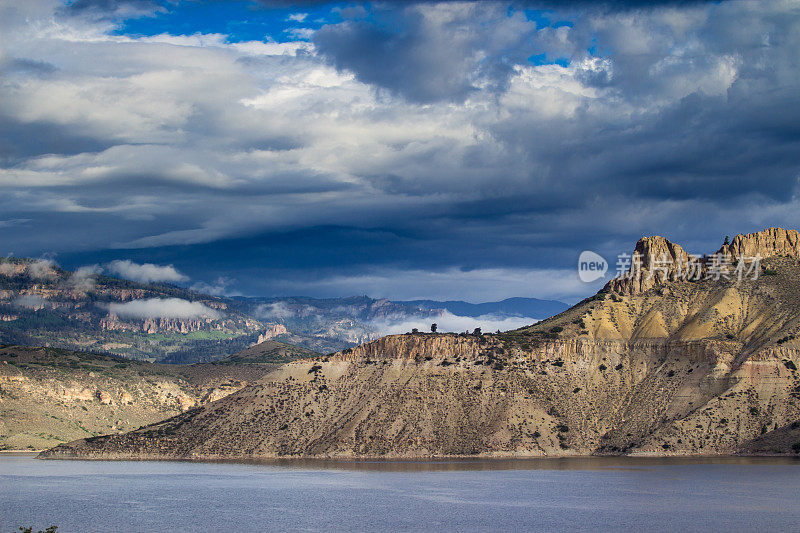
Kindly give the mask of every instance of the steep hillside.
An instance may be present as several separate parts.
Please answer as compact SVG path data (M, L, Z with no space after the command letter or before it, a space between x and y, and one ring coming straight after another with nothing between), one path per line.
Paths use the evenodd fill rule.
M34 348L0 345L0 449L40 449L87 436L128 431L166 418L225 396L260 378L277 366L268 364L209 363L192 365L164 365L133 361L109 356L48 348Z
M657 263L646 258L639 273L610 282L601 292L555 317L529 327L497 335L414 334L387 337L328 357L289 363L254 384L216 402L131 433L78 441L46 452L45 457L230 457L341 456L409 457L467 455L516 456L591 454L697 455L747 453L796 453L800 442L793 442L800 419L800 355L797 337L800 326L800 269L797 232L774 229L734 238L716 257L686 258L681 248L658 236L637 242L636 251L673 254L673 267L656 269ZM761 263L748 259L744 266L755 266L756 277L717 276L719 256L732 264L758 254L765 258ZM677 269L691 263L700 280L685 280Z

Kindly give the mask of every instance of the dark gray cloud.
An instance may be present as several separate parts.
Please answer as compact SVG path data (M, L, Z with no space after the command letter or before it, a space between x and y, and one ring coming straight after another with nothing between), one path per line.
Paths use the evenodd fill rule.
M66 9L77 13L89 10L110 11L116 11L126 6L143 7L153 8L159 6L155 0L74 0L66 4Z
M136 15L142 15L164 10L164 6L174 5L181 0L73 0L59 10L60 13L69 16L90 16L94 18L112 18Z
M80 132L75 132L72 127L45 122L27 122L18 120L13 117L4 116L0 112L0 121L4 126L0 130L0 167L12 165L23 161L27 158L50 154L74 155L87 152L97 152L111 147L114 143Z
M539 25L505 4L409 3L353 7L339 24L324 26L309 43L233 43L212 35L136 37L112 35L113 25L90 11L128 9L119 3L78 5L72 18L54 14L48 4L32 2L0 9L0 25L7 53L0 82L0 199L2 252L36 256L53 251L65 267L119 260L172 265L198 283L235 278L224 290L277 295L291 292L330 296L387 287L372 296L419 297L417 286L469 300L508 296L575 297L588 290L569 277L578 253L587 248L609 255L628 250L641 234L661 233L700 253L715 249L723 237L772 225L800 226L797 184L800 171L800 15L780 2L639 5L571 3L550 20L568 19L571 25ZM540 64L528 57L563 58L564 64Z
M413 4L399 9L379 4L368 11L355 11L351 20L323 27L314 34L313 41L320 55L339 69L352 71L363 82L384 88L415 102L426 103L444 100L461 102L477 90L501 91L506 88L515 64L523 63L537 49L531 41L537 25L527 20L522 12L509 18L507 4L496 3L487 5L471 4Z
M42 75L52 74L56 71L56 67L51 64L44 61L40 61L14 58L8 58L0 63L0 73L7 75L23 74Z

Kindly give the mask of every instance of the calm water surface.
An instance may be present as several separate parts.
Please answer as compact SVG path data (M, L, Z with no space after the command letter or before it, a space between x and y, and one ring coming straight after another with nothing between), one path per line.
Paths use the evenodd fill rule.
M664 531L800 531L800 462L780 459L686 460L605 459L409 462L338 462L224 463L42 461L28 456L0 456L0 533L11 532L24 523L42 529L51 524L59 525L59 532L110 531L340 531L344 530L483 531L587 531L591 530Z

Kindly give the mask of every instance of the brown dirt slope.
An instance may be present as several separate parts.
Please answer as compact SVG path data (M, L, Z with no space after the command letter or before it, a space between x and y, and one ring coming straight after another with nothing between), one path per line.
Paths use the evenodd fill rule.
M38 450L83 437L128 431L169 417L227 395L262 377L278 365L253 365L210 363L190 365L164 365L133 361L111 356L77 352L53 348L36 348L0 345L0 450L34 449Z

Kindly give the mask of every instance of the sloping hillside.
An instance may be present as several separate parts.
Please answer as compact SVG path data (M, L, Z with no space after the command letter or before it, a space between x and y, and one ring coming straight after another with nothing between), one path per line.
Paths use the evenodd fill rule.
M227 364L277 364L284 363L298 359L305 359L318 357L320 354L311 350L274 340L267 340L258 344L245 349L219 362Z
M165 365L134 361L115 357L50 348L35 348L0 345L0 449L41 449L82 437L128 431L166 418L225 396L258 379L275 368L275 364L238 364L208 363L192 365Z
M747 453L793 453L800 448L793 440L800 415L800 355L797 338L800 322L800 253L794 245L800 236L794 231L773 229L736 238L722 252L734 265L743 254L764 256L755 278L717 277L710 257L688 258L700 271L700 280L688 281L668 269L655 272L654 263L645 261L640 276L611 281L603 291L555 317L527 328L496 335L413 334L387 337L328 357L289 363L254 384L216 402L131 433L78 441L47 452L46 457L234 457L335 456L416 457L464 455L516 456L598 454L697 455ZM637 251L678 251L678 246L656 236L637 242Z

